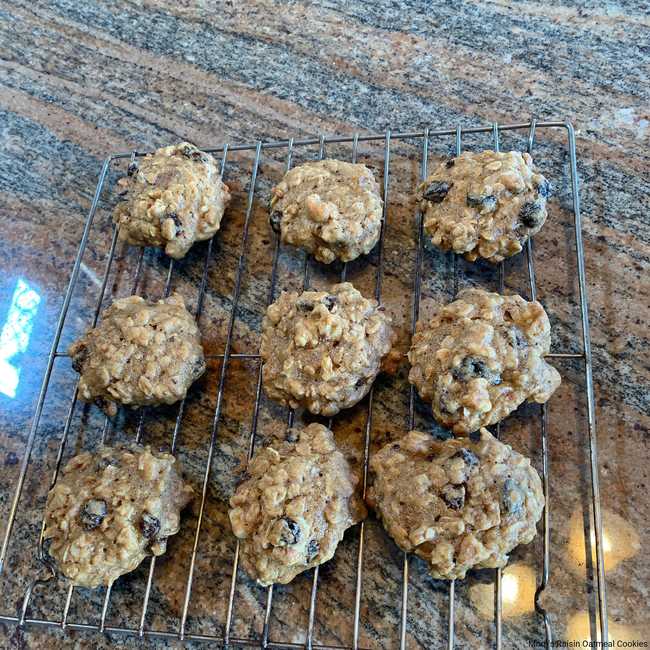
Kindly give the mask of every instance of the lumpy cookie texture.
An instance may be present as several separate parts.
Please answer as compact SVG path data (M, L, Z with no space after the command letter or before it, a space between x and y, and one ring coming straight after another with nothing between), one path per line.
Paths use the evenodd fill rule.
M440 423L458 433L468 433L501 420L526 400L542 403L547 401L560 383L560 374L542 358L550 350L550 323L540 302L528 302L518 295L501 295L476 289L468 289L460 293L457 300L438 309L427 323L419 320L408 356L411 364L409 381L415 385L421 397L431 403L434 416Z
M383 204L374 175L365 165L328 159L320 161L305 163L290 170L273 190L270 205L272 227L281 234L282 241L305 249L321 262L330 263L337 259L347 262L370 252L380 237Z
M199 150L194 145L185 142L162 148L129 166L129 177L119 180L119 186L127 198L116 206L113 216L114 221L120 228L120 237L130 244L163 248L166 254L177 259L184 257L194 242L209 239L219 230L224 211L230 200L229 188L222 182L217 164L213 157Z
M47 498L45 521L44 547L60 571L74 584L86 587L109 585L120 576L135 569L147 555L161 555L166 551L166 539L179 531L180 512L191 499L192 489L182 479L174 458L171 454L154 452L148 447L132 445L121 447L101 447L96 453L84 452L72 458L64 468Z
M313 413L330 416L355 404L366 395L380 370L382 362L391 350L393 339L391 320L375 300L366 299L349 282L333 285L330 291L306 291L301 294L284 292L267 310L262 327L261 355L263 360L263 386L269 397L291 408L304 407Z
M258 450L248 465L246 478L239 486L230 500L230 519L234 535L241 540L240 557L245 571L260 584L288 583L298 574L331 559L346 529L366 516L365 506L356 492L357 480L343 454L337 449L332 432L323 425L313 423L303 429L295 428L289 429L284 436L274 436L268 445Z
M508 555L517 545L529 543L536 535L536 524L542 513L544 500L540 478L528 459L497 440L485 429L481 429L479 440L475 442L468 438L454 438L443 441L434 439L430 434L413 431L400 441L387 445L371 458L370 466L372 479L367 500L379 515L388 533L403 551L414 552L428 562L432 577L440 579L462 579L470 568L504 567L507 563Z
M435 246L462 254L471 262L480 257L496 263L521 251L528 238L539 231L547 217L546 202L550 192L550 183L534 170L531 156L527 153L483 151L479 153L466 152L439 165L434 172L420 187L425 230Z
M174 403L185 397L188 388L205 371L205 361L198 328L192 315L188 312L180 295L174 294L152 304L137 295L117 300L104 312L98 325L90 330L69 348L73 369L80 373L79 394L84 400L95 401L110 415L116 415L118 403L133 407Z

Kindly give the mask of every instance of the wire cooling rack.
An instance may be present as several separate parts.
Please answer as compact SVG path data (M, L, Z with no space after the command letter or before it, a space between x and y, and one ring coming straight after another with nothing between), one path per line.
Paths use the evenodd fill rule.
M231 145L204 150L221 155L222 178L227 168L229 152L252 151L254 156L224 350L213 357L221 360L218 387L190 560L184 585L179 626L163 629L146 626L156 558L150 558L138 626L110 626L106 621L112 588L106 588L99 623L89 624L69 620L70 605L74 588L69 586L60 618L34 618L29 616L30 604L35 588L46 589L54 574L43 548L43 522L37 546L38 557L51 574L44 578L35 578L28 586L17 613L0 614L0 622L23 626L47 626L74 630L119 633L141 637L212 642L228 647L335 649L360 647L361 601L364 560L365 521L359 524L355 585L352 644L347 646L319 644L313 640L320 569L313 569L305 641L301 643L269 638L269 625L273 604L273 585L267 589L263 626L258 638L238 638L233 633L233 610L238 572L239 544L235 546L224 627L221 635L195 634L186 629L215 447L222 421L223 399L229 362L237 357L257 362L257 379L247 458L253 455L262 390L262 370L259 352L235 353L232 348L233 334L248 250L249 228L253 211L259 167L263 150L286 151L286 169L291 168L293 152L299 147L319 145L319 157L323 158L326 144L350 145L352 162L356 162L359 142L383 142L383 216L375 280L375 298L381 301L384 264L384 237L389 198L391 143L397 140L420 142L420 179L426 179L430 145L433 139L455 139L456 154L461 154L464 135L492 133L494 150L499 150L500 133L506 131L524 131L527 135L527 150L532 153L537 129L564 130L568 150L575 244L575 269L577 273L581 321L582 352L552 352L548 357L576 359L582 366L587 410L592 515L595 547L598 618L601 639L608 639L596 430L588 309L574 130L571 124L563 121L533 121L524 123L404 132L317 138ZM0 554L0 578L4 570L31 457L56 359L67 356L59 346L100 198L113 163L128 158L134 160L145 153L116 154L105 160L85 224L56 327L7 518ZM542 569L535 595L535 607L543 627L546 647L552 647L553 633L550 619L540 600L548 584L550 563L549 507L549 442L547 432L547 410L544 404L540 410L542 481L546 504L542 521L543 548ZM419 209L415 216L417 246L411 310L411 332L419 316L423 252L423 219ZM405 649L409 624L409 555L403 554L399 633L399 647ZM119 231L114 227L91 324L97 324L115 254ZM455 647L455 581L449 581L447 629L439 630L440 646ZM60 439L51 485L56 482L77 401L78 382L74 388ZM367 399L363 452L363 492L367 485L374 393L372 388ZM495 570L495 646L502 647L502 589L501 570ZM198 293L196 320L203 310L213 240L208 243ZM533 245L529 240L526 249L528 280L531 299L537 297ZM277 283L280 242L276 235L267 303L273 302ZM171 452L175 451L185 405L184 399L179 405L171 442ZM136 294L142 275L144 250L140 250L131 290ZM416 407L415 390L411 385L409 399L409 426L414 427ZM163 294L169 295L175 262L170 259ZM302 278L304 288L309 286L310 263L305 257ZM140 413L135 437L139 443L146 412L144 408ZM504 266L502 262L497 268L499 290L504 287ZM458 286L458 258L454 257L454 294ZM102 435L103 442L111 425L106 418ZM346 278L346 265L342 265L341 282ZM287 423L293 424L294 413L290 410Z

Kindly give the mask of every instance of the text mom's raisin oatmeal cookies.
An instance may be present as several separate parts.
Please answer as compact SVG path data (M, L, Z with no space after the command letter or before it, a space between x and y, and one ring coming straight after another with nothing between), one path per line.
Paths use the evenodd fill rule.
M366 395L380 370L382 362L390 353L394 337L391 325L391 319L375 301L364 298L350 283L341 283L333 286L329 292L317 291L306 291L301 294L284 292L267 310L262 326L261 354L263 361L263 386L269 397L291 408L304 407L313 413L330 416L354 405Z
M344 456L336 447L332 432L321 424L313 423L303 429L294 428L287 431L284 437L273 437L269 444L256 452L248 466L245 480L241 483L230 500L230 519L235 536L241 540L241 561L246 572L259 583L265 586L275 583L288 583L298 574L331 559L346 529L363 519L367 514L361 498L356 494L357 480Z
M113 216L114 221L120 228L120 237L130 244L163 248L166 254L177 259L184 257L194 242L209 239L219 230L224 211L230 200L229 188L223 183L215 158L186 142L162 148L129 166L129 176L118 183L126 194L125 200L116 206Z
M101 447L97 453L84 452L72 458L65 467L47 498L44 539L47 552L62 573L76 585L91 587L110 584L120 576L135 569L147 555L161 555L165 552L167 538L179 531L180 511L189 503L193 491L182 479L175 459L171 454L154 452L148 447L131 445L117 448Z
M529 153L484 151L480 153L466 152L441 164L421 186L422 208L424 215L424 228L435 246L462 254L471 262L480 257L496 263L521 251L528 238L540 230L547 217L546 202L550 192L550 183L540 174L535 172Z
M185 397L189 386L204 373L205 364L199 331L194 318L185 307L183 299L178 293L151 304L137 295L117 300L103 313L100 322L69 347L73 369L80 373L79 394L82 399L89 401L95 400L110 415L116 415L118 402L131 407L162 404L172 404Z
M364 165L328 159L320 161L305 163L290 170L273 190L270 203L271 223L273 229L280 233L282 241L302 248L313 254L316 259L328 264L337 259L347 262L370 252L380 237L383 203L374 174Z
M387 445L371 458L370 465L373 480L368 492L368 503L376 511L388 533L402 550L415 553L428 562L431 575L438 579L463 579L468 569L502 567L506 565L509 553L518 545L529 543L536 535L536 524L542 514L544 499L540 478L528 459L497 440L485 429L481 429L479 441L475 442L468 438L454 438L443 441L434 439L430 434L413 431L400 441Z
M468 289L460 293L457 300L440 308L427 323L419 320L408 356L411 364L409 379L423 399L431 403L434 416L440 423L458 433L468 433L501 420L526 400L545 403L560 384L560 374L542 358L550 349L550 322L540 302L528 302L518 295L505 296L476 289Z

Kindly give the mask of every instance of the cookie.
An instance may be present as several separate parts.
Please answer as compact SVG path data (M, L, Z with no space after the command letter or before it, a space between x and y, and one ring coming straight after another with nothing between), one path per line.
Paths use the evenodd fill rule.
M422 399L431 403L434 416L441 424L459 434L468 433L500 421L526 400L541 403L546 402L561 383L560 374L542 358L550 350L550 322L540 302L528 302L518 295L502 295L477 289L468 289L459 294L457 300L438 309L429 321L418 321L408 356L411 366L409 381L415 385Z
M362 501L356 493L357 480L343 454L337 449L332 432L323 425L313 423L303 429L292 428L284 436L272 438L269 444L257 451L248 465L246 479L239 485L231 499L229 515L233 532L241 542L240 557L243 567L250 577L265 586L275 583L288 583L298 574L331 559L346 529L364 518L367 514Z
M380 238L383 202L373 173L364 164L355 164L332 159L320 161L305 163L290 170L273 190L270 203L270 218L273 229L280 233L282 242L300 247L313 254L316 259L327 264L337 259L347 262L370 252Z
M117 403L133 407L174 403L184 398L189 387L205 371L205 361L198 328L192 315L188 312L180 294L173 295L152 304L137 295L117 300L103 313L99 324L70 346L69 351L74 369L80 373L79 396L86 401L95 401L111 416L117 414Z
M386 530L402 550L415 553L428 562L431 575L438 579L464 578L468 569L504 567L508 560L508 555L517 545L529 543L536 535L536 524L542 514L544 499L540 478L528 459L493 437L487 429L481 429L479 441L475 442L469 438L453 438L443 441L434 439L430 434L412 431L400 441L387 445L370 459L372 483L368 491L368 503L377 512Z
M96 453L84 452L72 458L62 471L56 484L48 494L45 517L44 548L57 567L73 584L88 587L112 584L118 577L135 569L147 555L161 555L165 552L167 538L177 533L180 525L180 512L190 501L193 491L182 479L174 457L166 453L152 452L148 446L131 445L122 447L101 447Z
M483 151L479 153L466 152L439 165L420 187L425 230L434 244L444 250L451 250L472 261L480 257L496 263L521 251L528 238L540 230L547 217L546 202L550 192L550 183L534 170L531 156L527 153Z
M229 188L221 181L220 172L215 159L187 142L162 148L129 166L129 177L120 180L118 184L125 199L115 207L113 217L122 239L133 245L159 247L169 256L176 259L183 258L195 242L209 239L219 230L224 211L230 200Z
M284 292L267 310L262 327L261 355L263 362L263 383L265 391L269 397L291 408L306 407L311 413L331 416L354 405L367 394L385 359L391 350L393 338L391 319L375 301L364 298L349 282L333 285L330 291L306 291L301 294Z

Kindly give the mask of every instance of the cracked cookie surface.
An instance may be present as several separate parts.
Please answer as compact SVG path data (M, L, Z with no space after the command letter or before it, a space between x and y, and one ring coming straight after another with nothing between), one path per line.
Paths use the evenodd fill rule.
M500 421L526 400L544 404L560 384L560 374L542 358L550 350L550 322L540 302L528 302L518 295L501 295L477 289L469 289L461 292L456 300L438 309L429 321L418 321L408 356L411 366L409 381L415 385L422 399L431 403L434 416L443 425L458 433L467 433Z
M219 230L224 211L230 200L229 188L223 183L215 158L186 142L162 148L129 166L129 176L120 180L118 184L126 195L126 199L117 205L113 214L113 220L120 228L120 237L132 245L160 247L171 257L178 259L184 257L194 242L209 239Z
M270 203L271 225L281 236L282 241L302 248L313 254L317 260L329 264L335 260L350 261L370 252L380 237L383 202L373 173L364 164L355 164L333 159L305 163L290 170L273 190Z
M45 519L44 547L60 571L74 584L87 587L109 585L120 576L135 569L147 555L161 555L166 551L166 539L179 531L180 511L189 503L193 491L182 479L174 457L168 453L154 452L148 447L130 445L122 447L101 447L96 453L84 452L72 458L62 471L56 484L48 494Z
M116 415L118 402L132 407L174 403L185 397L189 386L202 375L205 369L205 361L198 328L194 318L186 309L182 297L176 293L153 304L136 295L117 300L102 314L100 322L69 347L73 369L80 373L79 394L86 401L95 400L110 415Z
M244 570L260 584L287 583L300 573L325 562L332 558L345 530L366 516L365 506L356 491L357 480L343 454L337 449L332 432L323 425L313 423L304 428L291 428L284 435L272 437L267 445L256 451L247 468L246 478L237 488L231 499L229 515L234 535L241 540L240 556Z
M391 326L391 320L375 300L366 299L349 282L331 286L330 292L306 291L301 294L284 292L267 310L262 327L261 355L263 360L263 386L269 397L291 408L304 407L313 413L330 416L354 405L366 395L380 370L382 362L390 352L394 336Z
M469 438L453 438L443 441L434 439L430 434L412 431L401 440L387 445L371 458L370 465L372 480L368 493L368 503L379 515L386 530L402 550L415 553L428 562L431 575L438 579L462 579L470 568L505 567L510 552L518 545L529 543L536 535L536 524L542 514L544 499L540 478L528 459L497 440L485 429L481 429L480 439L476 442Z
M530 154L513 151L501 153L487 150L479 153L466 152L439 165L420 187L425 230L434 244L444 250L451 250L474 262L478 256L496 263L521 251L528 238L540 230L547 217L546 201L550 193L550 184L543 176L535 171Z

